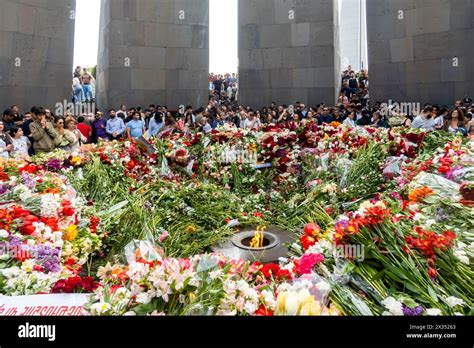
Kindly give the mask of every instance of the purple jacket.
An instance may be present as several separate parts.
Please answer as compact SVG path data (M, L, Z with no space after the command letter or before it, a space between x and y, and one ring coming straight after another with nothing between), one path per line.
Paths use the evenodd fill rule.
M105 127L106 127L106 121L102 118L98 120L95 120L93 123L94 134L95 134L97 138L108 138ZM102 127L103 125L103 129Z

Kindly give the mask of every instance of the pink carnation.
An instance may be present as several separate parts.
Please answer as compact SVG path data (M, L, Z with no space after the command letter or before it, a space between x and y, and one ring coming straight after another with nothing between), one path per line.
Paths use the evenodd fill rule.
M307 274L311 273L312 270L316 264L321 263L324 261L324 255L322 254L304 254L300 260L298 267L298 273L301 274Z
M165 230L159 237L159 241L162 242L167 238L169 237L169 235L168 231Z

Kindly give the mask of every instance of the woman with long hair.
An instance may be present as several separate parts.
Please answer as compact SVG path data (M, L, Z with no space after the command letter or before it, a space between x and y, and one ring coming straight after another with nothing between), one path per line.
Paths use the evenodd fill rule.
M453 110L450 115L446 121L444 126L444 130L450 133L454 133L455 134L460 133L465 136L467 134L466 127L464 120L464 115L462 111L462 110L458 109Z
M4 122L0 120L0 157L8 158L10 157L10 153L14 148L11 137L5 132L5 127Z

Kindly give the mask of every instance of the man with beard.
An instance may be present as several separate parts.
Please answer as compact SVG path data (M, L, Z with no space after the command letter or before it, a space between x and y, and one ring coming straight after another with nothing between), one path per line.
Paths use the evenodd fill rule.
M114 109L111 109L109 112L110 119L107 121L106 126L106 131L109 136L110 141L111 140L119 140L122 136L126 128L123 120L119 117L117 117Z
M106 121L103 117L102 113L98 112L95 116L95 119L92 124L93 142L96 143L100 140L107 140L109 137L106 131Z
M34 140L33 147L36 154L41 153L46 153L54 150L55 146L54 141L58 135L55 130L51 122L47 121L46 116L45 110L41 107L33 107L31 108L33 122L30 125L31 136Z

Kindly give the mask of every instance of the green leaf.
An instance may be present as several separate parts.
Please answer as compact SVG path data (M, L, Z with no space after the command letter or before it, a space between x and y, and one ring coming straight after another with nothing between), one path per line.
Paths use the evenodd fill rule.
M383 270L379 272L374 275L371 280L376 281L382 278L383 278L383 277L385 274L385 270Z
M407 276L401 271L396 267L392 265L386 265L386 266L391 272L395 274L400 278L406 280L408 280Z
M429 285L428 286L428 292L433 299L434 301L438 301L438 298L436 293L434 289Z
M137 315L141 315L142 316L151 313L155 310L155 305L152 303L154 302L151 302L147 304L141 304L132 309Z

